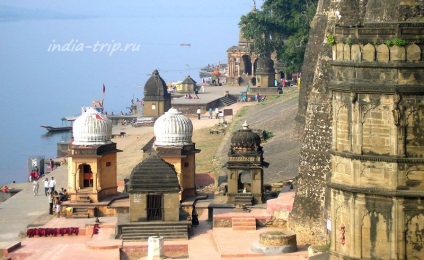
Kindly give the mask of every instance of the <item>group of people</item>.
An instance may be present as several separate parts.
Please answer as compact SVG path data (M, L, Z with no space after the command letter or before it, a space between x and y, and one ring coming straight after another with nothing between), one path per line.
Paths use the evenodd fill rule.
M199 98L198 94L195 94L194 97L190 94L186 94L184 95L185 99L199 99Z

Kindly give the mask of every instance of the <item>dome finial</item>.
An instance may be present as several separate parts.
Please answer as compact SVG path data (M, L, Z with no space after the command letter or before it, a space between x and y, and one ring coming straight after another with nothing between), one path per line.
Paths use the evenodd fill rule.
M248 130L249 128L249 126L245 120L242 126L243 128L243 130Z

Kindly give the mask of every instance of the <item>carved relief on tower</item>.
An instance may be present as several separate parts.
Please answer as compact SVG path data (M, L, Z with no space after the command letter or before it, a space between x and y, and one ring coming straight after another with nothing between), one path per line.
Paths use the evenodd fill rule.
M343 47L343 60L346 61L350 61L351 59L351 46L349 44L345 44Z
M356 182L352 173L352 161L348 158L341 157L337 156L333 156L331 165L332 169L331 182L333 183L337 183L345 185L352 185Z
M415 165L411 167L406 171L406 179L405 183L407 187L411 190L415 190L420 191L424 190L424 165Z
M401 46L397 46L395 45L390 47L390 60L393 61L402 61L402 62L406 60L406 52L405 47Z
M376 51L375 47L371 44L369 43L365 45L363 51L363 60L366 61L371 62L375 61Z
M407 47L407 57L406 57L408 62L417 62L421 60L421 50L419 46L415 44L412 44Z
M407 259L424 259L424 214L418 214L406 221L406 230L405 234L406 244L406 251Z
M424 112L423 105L417 104L420 100L415 100L414 104L408 104L405 110L406 124L406 132L405 134L406 138L405 143L406 141L406 153L407 157L420 158L424 158L424 134L423 130L424 120Z
M352 227L352 221L354 221L351 216L352 209L352 205L351 198L344 196L347 194L339 192L336 192L334 195L333 205L334 213L334 231L333 240L334 246L338 252L342 252L347 253L354 243L351 238L354 231L351 227Z
M333 118L333 149L336 151L350 151L350 132L351 134L350 128L349 119L349 110L346 104L351 104L349 103L346 96L341 93L335 93L333 97L333 108L332 112Z
M390 58L390 54L389 49L385 44L381 44L376 48L377 54L377 61L380 62L389 62Z
M370 95L365 97L365 98L361 104L362 137L362 152L381 155L388 155L392 153L392 149L393 143L392 136L397 136L393 132L393 120L391 100L389 96L385 96L379 97Z
M344 44L340 43L339 42L336 46L337 53L336 56L336 60L339 61L343 61L344 59Z
M362 59L362 55L361 48L362 46L358 44L353 44L351 47L351 60L352 60L356 62L360 62ZM375 53L375 50L374 51Z

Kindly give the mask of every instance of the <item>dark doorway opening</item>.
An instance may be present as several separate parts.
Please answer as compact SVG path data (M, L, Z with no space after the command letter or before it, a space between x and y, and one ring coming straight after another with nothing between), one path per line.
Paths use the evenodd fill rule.
M159 220L163 220L163 194L159 193L150 193L152 194L147 194L147 220L150 221Z

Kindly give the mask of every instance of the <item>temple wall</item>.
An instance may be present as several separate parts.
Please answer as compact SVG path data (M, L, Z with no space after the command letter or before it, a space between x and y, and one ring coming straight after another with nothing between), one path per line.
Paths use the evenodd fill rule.
M423 257L422 247L418 237L411 231L414 227L424 230L418 223L423 217L420 201L423 196L422 180L423 155L423 134L422 130L424 90L423 37L424 33L422 0L401 1L395 0L382 1L372 0L321 0L318 4L317 13L312 23L302 74L302 83L300 87L299 108L294 132L303 133L299 137L302 143L296 196L293 210L289 218L289 225L296 233L299 242L322 244L331 240L332 258L368 258L399 259ZM330 35L334 36L335 41L333 47L326 43ZM342 229L344 234L343 244L339 241ZM326 228L327 221L331 221L331 231ZM382 245L390 248L384 252Z

